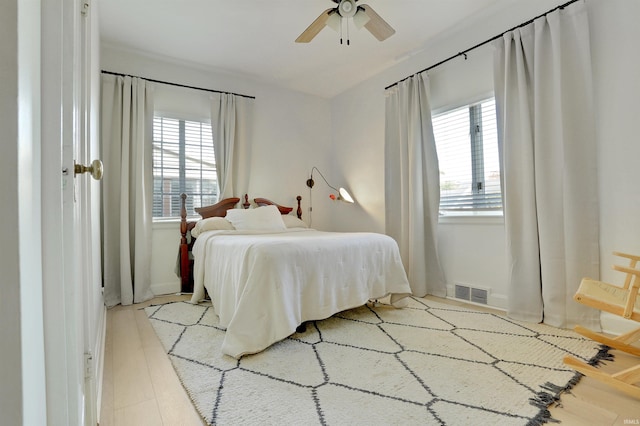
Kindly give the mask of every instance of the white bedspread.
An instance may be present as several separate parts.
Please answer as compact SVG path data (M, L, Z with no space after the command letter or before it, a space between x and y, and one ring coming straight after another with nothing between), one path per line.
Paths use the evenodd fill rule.
M260 352L272 344L290 336L303 321L324 319L338 312L365 304L369 299L381 299L390 295L390 303L397 307L406 306L408 296L411 292L396 242L386 235L371 233L335 233L296 228L280 232L209 231L201 234L194 243L194 292L191 302L196 303L203 299L206 287L221 325L227 329L221 352L236 358L248 354Z

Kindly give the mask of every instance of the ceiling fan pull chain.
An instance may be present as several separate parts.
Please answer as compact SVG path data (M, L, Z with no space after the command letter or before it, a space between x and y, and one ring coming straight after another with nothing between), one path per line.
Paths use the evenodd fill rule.
M349 26L349 19L346 19L347 23L346 21L347 33L347 43L348 47L350 45L350 41Z

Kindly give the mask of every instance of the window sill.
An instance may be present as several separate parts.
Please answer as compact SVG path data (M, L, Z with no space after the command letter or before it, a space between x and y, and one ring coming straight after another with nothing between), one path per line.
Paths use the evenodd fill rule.
M181 218L154 218L152 222L152 229L178 229L179 231L180 226ZM200 217L187 217L187 221L194 222L200 219Z
M502 213L485 213L479 212L473 213L461 213L443 215L439 216L438 224L470 224L493 225L504 225L504 217Z
M175 229L179 230L180 226L180 219L154 219L152 225L152 229Z
M179 226L181 219L176 217L170 218L153 218L152 223L152 228L166 228ZM201 219L201 216L189 216L185 219L189 222L195 222Z

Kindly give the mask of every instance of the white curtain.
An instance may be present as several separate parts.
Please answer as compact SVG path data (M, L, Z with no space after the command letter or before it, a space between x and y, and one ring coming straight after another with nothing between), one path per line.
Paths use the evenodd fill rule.
M437 230L440 195L439 170L429 102L428 75L424 72L407 79L386 91L385 142L385 221L387 234L397 241L412 290L414 295L421 296L428 294L444 297L446 293L446 285L443 271L440 264L437 249Z
M153 194L152 155L153 94L152 86L143 79L103 74L101 92L101 147L104 166L102 219L104 295L107 306L124 305L142 302L155 296L150 289L150 268Z
M599 277L598 191L589 31L586 7L582 1L537 19L531 24L508 33L495 42L494 71L503 185L504 210L509 266L508 316L520 320L546 323L559 327L570 327L577 323L599 329L598 312L571 300L583 276Z
M211 118L219 193L218 199L233 197L241 197L248 189L251 162L250 153L250 143L253 125L253 109L254 99L246 97L227 93L217 93L212 96L212 105Z

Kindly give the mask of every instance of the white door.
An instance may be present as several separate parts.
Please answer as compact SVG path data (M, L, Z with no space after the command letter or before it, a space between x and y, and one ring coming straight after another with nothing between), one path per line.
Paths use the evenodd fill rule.
M42 3L42 137L43 272L45 357L47 408L47 423L53 425L95 425L97 421L98 394L105 312L102 300L100 277L99 209L95 206L99 195L99 185L91 182L88 174L75 174L75 163L86 164L87 159L97 155L97 96L96 85L97 27L92 9L88 0L48 0Z
M106 315L102 290L101 266L100 219L100 188L101 170L90 170L91 178L86 174L75 174L75 198L74 229L78 230L76 244L76 266L80 280L79 287L82 291L84 356L84 390L85 425L96 425L98 418L104 347L104 338ZM80 22L80 76L78 80L81 86L79 91L80 99L79 137L75 139L75 162L80 165L93 164L92 169L103 165L95 160L99 158L99 136L100 70L98 58L99 46L99 28L98 15L95 1L84 0L80 2L81 13Z

